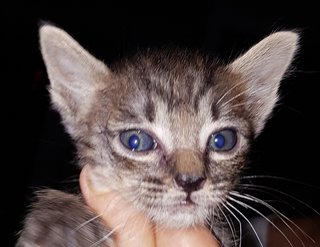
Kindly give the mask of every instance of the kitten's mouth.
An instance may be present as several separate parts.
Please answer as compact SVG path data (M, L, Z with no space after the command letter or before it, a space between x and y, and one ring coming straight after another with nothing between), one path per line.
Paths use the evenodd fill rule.
M194 208L193 209L198 206L199 206L191 197L191 193L188 193L185 198L183 198L177 202L177 203L173 205L174 210L188 209L187 210Z
M178 228L191 226L197 224L203 224L208 215L208 208L204 200L201 195L197 194L190 193L181 193L180 195L176 195L176 197L172 197L166 198L167 200L154 206L148 206L148 210L153 220L158 223L166 225L171 228L172 227L178 227Z
M191 193L188 193L186 198L181 203L181 205L188 205L186 206L191 205L195 205L196 204L191 198Z

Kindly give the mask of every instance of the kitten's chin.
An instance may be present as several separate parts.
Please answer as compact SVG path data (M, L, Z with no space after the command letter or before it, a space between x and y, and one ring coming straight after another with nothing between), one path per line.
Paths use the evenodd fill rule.
M165 207L161 210L158 210L154 212L150 212L151 217L156 224L169 228L186 228L191 226L200 225L204 225L205 221L208 217L208 210L193 204L187 205L179 205L175 206Z

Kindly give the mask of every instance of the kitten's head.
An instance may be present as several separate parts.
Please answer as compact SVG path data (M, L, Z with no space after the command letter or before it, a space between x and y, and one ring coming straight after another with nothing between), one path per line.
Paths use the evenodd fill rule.
M77 145L81 165L91 165L95 171L93 179L95 186L109 187L118 191L151 218L157 222L173 227L181 227L204 223L227 198L229 193L233 188L245 163L250 144L253 138L260 133L276 102L279 83L290 63L296 50L298 35L292 32L280 32L271 34L233 62L227 65L220 64L199 53L189 53L185 51L145 51L108 67L85 50L64 31L53 26L45 25L40 28L40 40L42 52L51 84L50 91L54 107L60 112L65 127Z

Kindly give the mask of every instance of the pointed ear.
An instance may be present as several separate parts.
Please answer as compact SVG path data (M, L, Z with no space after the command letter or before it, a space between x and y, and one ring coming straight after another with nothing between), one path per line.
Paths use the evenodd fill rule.
M272 111L278 98L278 94L277 94L280 82L292 61L298 45L298 36L296 33L288 31L284 31L274 33L262 40L243 55L238 58L228 66L232 71L240 75L242 82L243 80L246 99L247 102L246 107L254 126L256 135L259 134Z
M50 82L50 90L52 102L54 106L60 113L66 128L73 137L75 134L76 122L81 120L87 114L96 91L103 86L103 84L110 73L107 67L101 62L92 56L64 31L56 27L49 25L45 25L40 28L40 40L41 50L46 67Z

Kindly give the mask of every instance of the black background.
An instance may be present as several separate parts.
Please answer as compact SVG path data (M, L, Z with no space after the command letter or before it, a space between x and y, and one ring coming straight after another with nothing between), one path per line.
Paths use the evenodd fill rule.
M198 48L214 54L226 61L232 59L270 33L277 30L298 30L301 34L301 47L294 63L295 72L283 81L280 91L281 98L272 118L254 145L248 174L261 174L287 178L313 185L312 186L276 179L265 179L268 186L276 187L308 203L315 209L320 209L318 161L319 147L319 94L318 85L320 81L320 18L315 5L304 3L306 7L281 9L276 8L277 3L266 2L246 8L224 3L190 5L188 10L174 10L169 6L145 6L149 11L133 10L134 6L85 6L81 9L69 8L47 8L36 6L22 6L2 9L2 38L3 79L1 87L3 115L5 146L2 164L3 189L1 217L5 222L5 239L9 241L3 246L12 246L32 192L39 187L70 188L78 184L74 181L78 172L73 163L74 149L68 137L63 131L58 114L51 110L46 89L48 83L38 44L38 27L41 21L49 21L61 27L67 31L94 55L108 63L138 47L162 46L168 44ZM305 208L305 214L312 214L312 210ZM167 15L157 15L155 11Z

